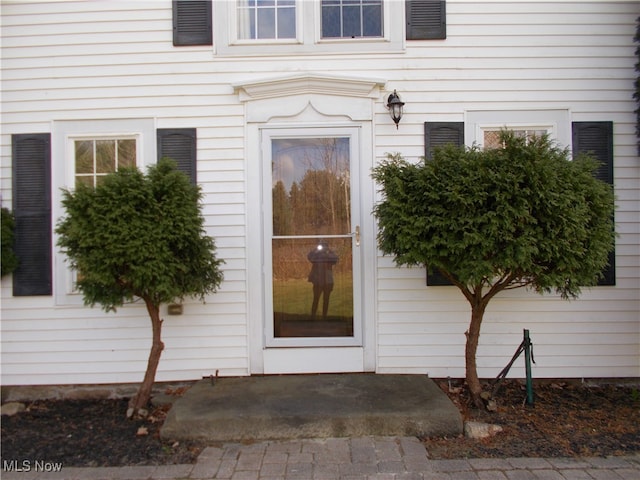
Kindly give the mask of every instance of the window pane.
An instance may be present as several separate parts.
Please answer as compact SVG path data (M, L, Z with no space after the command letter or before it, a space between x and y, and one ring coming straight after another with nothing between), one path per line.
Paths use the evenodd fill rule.
M382 5L369 5L363 7L363 31L362 35L366 37L375 37L382 36L383 32L382 25Z
M322 37L324 38L341 37L340 7L336 6L323 7L322 10Z
M352 6L344 6L342 10L343 20L343 37L361 37L361 25L360 8Z
M323 38L333 38L340 37L347 38L370 37L381 37L383 34L383 25L382 0L322 0L322 34Z
M257 38L262 39L270 39L275 38L275 8L262 8L258 10L257 34Z
M255 20L254 16L255 12L255 9L248 8L244 8L240 5L246 2L239 2L238 13L238 37L241 39L250 39L255 38Z
M504 143L500 140L501 134L501 130L484 130L483 139L485 149L489 149L504 148ZM509 129L517 138L526 138L528 140L534 137L540 137L549 133L546 129Z
M548 132L545 130L533 130L531 131L530 132L531 136L541 137L547 134Z
M491 149L502 148L502 144L500 141L500 131L496 130L490 131L485 129L484 134L484 149Z
M97 186L103 183L107 177L107 175L99 175L95 177L96 185Z
M295 24L295 8L278 8L278 38L295 38L296 33Z
M336 238L326 242L318 239L274 239L272 243L273 267L273 309L274 337L279 338L312 337L353 337L353 294L352 243L350 238Z
M265 39L288 38L295 38L296 34L295 0L238 0L237 4L238 24L238 37L241 39Z
M133 167L136 165L136 140L132 139L126 140L118 140L118 169L122 168Z
M96 173L110 173L115 171L115 148L116 140L96 140Z
M137 158L136 139L94 139L90 140L82 140L74 141L75 167L75 181L76 185L80 183L92 186L99 184L110 173L115 172L118 168L131 167L135 167Z
M87 176L78 175L75 177L75 181L76 185L83 184L93 187L94 185L94 179L93 175Z
M93 141L87 140L82 141L75 141L75 173L80 174L93 173Z

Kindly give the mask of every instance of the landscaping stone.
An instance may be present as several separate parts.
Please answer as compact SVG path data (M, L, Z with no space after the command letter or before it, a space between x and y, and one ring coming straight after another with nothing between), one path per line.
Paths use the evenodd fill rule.
M17 402L9 402L1 405L1 415L5 415L12 416L20 412L25 411L26 407L23 403Z
M467 438L477 439L481 439L490 437L495 435L503 431L502 427L498 425L479 422L473 422L469 421L464 423L464 433Z

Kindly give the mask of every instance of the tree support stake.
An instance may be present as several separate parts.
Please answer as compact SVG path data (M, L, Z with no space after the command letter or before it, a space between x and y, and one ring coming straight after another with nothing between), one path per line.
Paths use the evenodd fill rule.
M494 381L495 385L492 392L492 397L495 397L504 379L507 375L512 366L520 355L524 351L525 363L526 387L526 404L532 406L534 405L534 395L532 379L532 372L531 363L535 363L533 352L533 347L528 329L524 329L523 340L517 349L514 355L510 361L498 375Z

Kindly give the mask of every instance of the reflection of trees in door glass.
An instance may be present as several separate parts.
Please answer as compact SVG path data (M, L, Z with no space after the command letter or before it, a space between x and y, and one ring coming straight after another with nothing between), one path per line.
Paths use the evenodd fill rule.
M344 234L349 232L351 223L350 212L349 144L348 138L311 138L307 139L279 139L273 141L273 185L272 189L273 207L273 232L274 236Z
M272 224L273 228L272 257L273 305L274 337L353 337L353 291L350 184L349 138L326 138L302 138L272 139Z

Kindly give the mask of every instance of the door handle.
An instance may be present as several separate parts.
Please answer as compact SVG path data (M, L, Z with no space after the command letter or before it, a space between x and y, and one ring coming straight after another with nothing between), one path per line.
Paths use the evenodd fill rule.
M356 246L360 246L360 226L358 225L356 225L354 235L355 233L355 242Z

